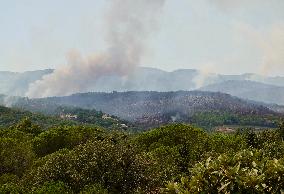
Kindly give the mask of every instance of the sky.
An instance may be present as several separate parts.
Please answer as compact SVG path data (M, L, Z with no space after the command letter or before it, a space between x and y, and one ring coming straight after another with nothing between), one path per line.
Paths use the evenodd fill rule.
M169 71L177 69L198 69L220 73L228 74L255 73L267 75L284 75L284 0L167 0L154 28L145 43L146 48L141 61L141 66L154 67ZM24 71L51 68L58 68L66 64L66 56L73 51L78 51L83 55L98 53L106 49L105 36L106 32L105 19L107 7L111 0L0 0L0 71Z

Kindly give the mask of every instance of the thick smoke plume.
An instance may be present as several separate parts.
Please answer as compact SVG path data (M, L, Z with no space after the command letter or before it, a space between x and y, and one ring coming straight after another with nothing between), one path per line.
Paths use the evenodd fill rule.
M148 34L155 28L155 20L164 3L164 0L112 0L108 11L105 18L106 30L106 42L108 46L107 50L102 54L83 57L79 52L73 51L68 54L67 59L67 65L55 70L53 74L47 75L43 79L31 84L29 90L26 95L33 98L52 96L58 96L67 95L78 92L85 92L90 90L98 78L109 75L116 75L125 76L134 69L140 62L145 48L144 44Z

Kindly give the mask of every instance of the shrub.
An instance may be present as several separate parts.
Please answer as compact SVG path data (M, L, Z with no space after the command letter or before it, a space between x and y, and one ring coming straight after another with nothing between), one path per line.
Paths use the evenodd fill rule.
M32 193L35 194L58 194L56 193L61 194L71 194L73 193L70 188L63 183L63 182L58 181L56 182L47 182L41 187Z
M156 159L160 166L161 171L165 175L164 179L167 180L171 179L183 174L183 173L187 173L188 165L193 166L198 160L202 159L204 154L208 151L209 147L208 146L209 136L202 130L189 125L176 124L174 125L170 125L155 129L144 133L138 136L135 140L136 143L140 148L143 151L149 152Z
M254 151L244 150L232 156L224 154L213 160L214 159L209 158L205 161L196 165L192 170L192 178L186 177L182 178L181 183L170 183L164 191L164 193L280 193L282 188L284 188L284 159L277 160L277 159L270 160L264 157L263 152L259 151Z
M101 184L91 184L93 185L88 185L84 187L84 189L79 193L82 194L108 194L107 188L106 190Z
M34 155L32 151L31 145L27 142L22 142L16 139L10 138L0 138L0 175L7 173L16 174L14 175L22 176L25 171L31 166L34 159Z
M14 183L5 183L7 184L0 185L0 193L3 194L22 194L26 193L22 187Z
M70 151L66 150L62 150L49 155L39 160L35 165L31 173L27 176L25 181L28 187L38 187L42 185L46 182L61 181L68 185L76 192L81 191L86 185L95 184L100 184L111 193L132 193L137 190L142 189L148 191L157 185L155 185L158 173L151 171L151 166L154 166L149 157L144 154L139 154L136 149L126 142L114 142L110 139L106 139L104 140L94 140L81 145Z
M33 143L33 149L36 154L41 157L52 153L64 148L72 148L79 144L84 143L89 139L93 137L99 136L99 135L101 131L95 128L91 128L82 126L83 127L67 126L63 126L61 127L55 127L48 130L38 135L38 136L34 138Z

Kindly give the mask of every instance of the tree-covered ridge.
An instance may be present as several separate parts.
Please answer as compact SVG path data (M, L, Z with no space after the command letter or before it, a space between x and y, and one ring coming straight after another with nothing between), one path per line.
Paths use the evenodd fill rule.
M199 112L195 113L191 118L190 116L189 122L200 127L202 127L206 129L214 129L214 127L223 126L223 125L242 126L249 126L259 128L259 127L270 128L275 128L277 127L279 122L282 118L282 116L270 114L259 115L255 114L247 114L243 115L239 113L221 112L213 111L209 111L207 112Z
M84 111L79 109L86 109L82 116L91 114L86 110L100 110L105 113L116 116L122 119L132 123L141 128L146 129L173 123L184 123L193 124L200 127L205 128L210 130L216 126L229 125L267 127L275 127L284 114L278 113L273 111L264 104L249 102L226 94L210 92L191 91L163 92L134 92L91 93L74 94L74 95L63 97L57 97L37 99L20 98L14 101L13 106L34 112L40 112L46 114L54 115L58 114L58 108L74 106L77 108L79 113Z
M223 112L224 111L243 114L247 114L251 113L256 114L273 114L274 112L267 107L251 103L231 96L227 94L210 92L192 91L161 92L148 91L142 92L132 91L134 92L123 92L101 93L86 93L71 95L71 96L40 99L37 102L41 101L43 103L51 103L67 105L71 105L84 108L94 108L110 114L118 116L124 119L135 120L147 116L154 116L158 114L162 115L169 113L178 113L186 115L191 115L196 112L201 111L210 111L214 110Z
M48 114L38 113L32 113L28 111L23 110L23 108L19 109L20 108L8 108L0 105L0 127L7 127L11 125L15 124L26 118L27 118L44 129L54 126L67 125L93 125L112 130L112 129L131 130L135 130L132 124L126 121L123 121L116 117L104 113L100 111L83 109L79 108L71 107L58 107L54 109L52 113Z
M85 109L73 107L58 107L53 113L52 115L55 115L60 117L61 118L70 120L78 122L82 124L90 124L99 126L110 129L122 129L127 130L134 129L133 125L129 122L125 121L122 120L117 117L104 113L101 111L97 111L93 109Z
M24 120L17 124L0 130L0 193L100 193L104 194L129 193L229 193L281 193L284 185L284 140L284 124L279 125L278 130L268 130L257 133L248 129L241 129L232 134L208 133L198 128L188 125L179 124L169 125L136 134L130 134L119 131L112 131L90 126L64 126L52 127L45 131L39 130L37 126L27 120Z
M48 116L41 114L33 113L15 108L9 108L2 106L0 106L0 127L8 127L11 125L17 124L17 123L26 118L28 118L34 122L36 124L43 128L47 128L54 125L63 125L67 124L71 125L76 123L71 121L60 119L54 116Z

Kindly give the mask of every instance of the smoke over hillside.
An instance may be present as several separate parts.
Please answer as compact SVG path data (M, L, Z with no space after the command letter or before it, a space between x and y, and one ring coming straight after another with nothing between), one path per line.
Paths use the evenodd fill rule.
M32 97L60 96L80 92L88 91L100 76L115 75L124 76L136 68L139 64L145 48L144 44L148 34L155 28L155 20L160 10L163 6L164 0L112 0L108 11L105 17L106 31L105 39L108 46L107 50L104 53L96 55L96 54L86 57L75 51L70 52L67 57L67 65L55 70L52 74L44 76L43 79L31 84L26 95Z

